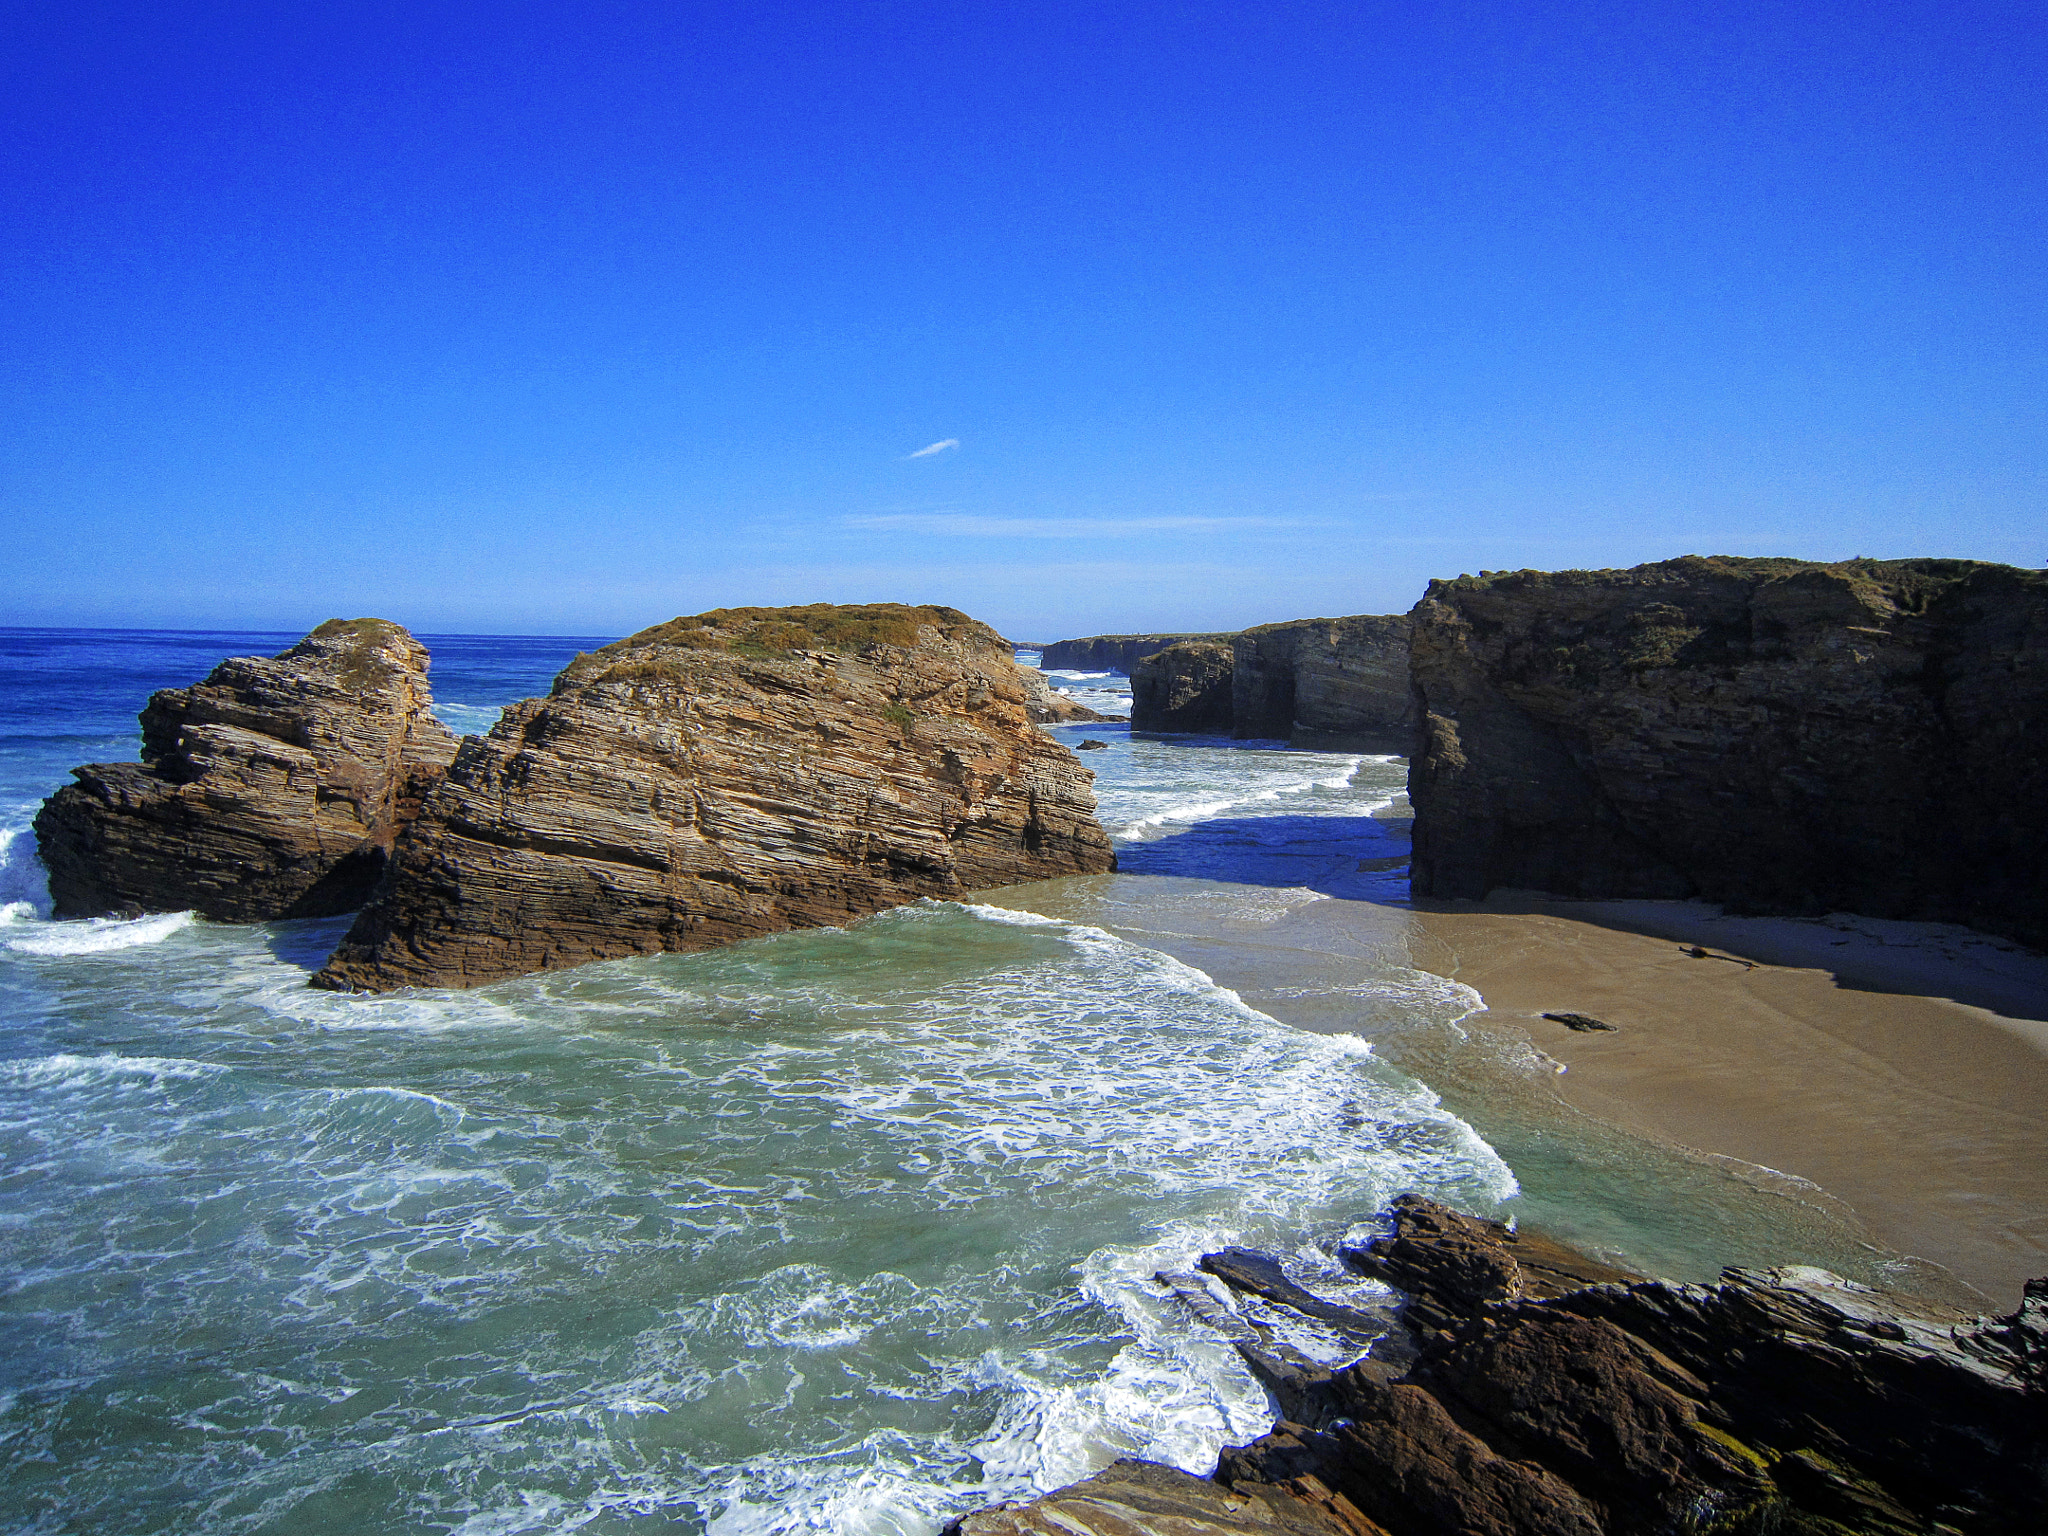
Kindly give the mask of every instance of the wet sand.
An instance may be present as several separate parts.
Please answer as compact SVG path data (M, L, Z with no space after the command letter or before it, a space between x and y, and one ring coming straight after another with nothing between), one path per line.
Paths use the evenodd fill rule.
M1848 1206L1883 1246L1935 1261L2003 1306L2015 1304L2023 1280L2048 1271L2048 958L1961 929L1840 917L1818 921L1724 917L1702 904L1563 902L1497 896L1493 901L1411 913L1412 963L1474 988L1488 1004L1466 1026L1514 1033L1565 1066L1555 1089L1568 1103L1613 1124L1806 1179ZM1554 1010L1585 1013L1617 1027L1611 1032L1578 1032L1541 1016Z

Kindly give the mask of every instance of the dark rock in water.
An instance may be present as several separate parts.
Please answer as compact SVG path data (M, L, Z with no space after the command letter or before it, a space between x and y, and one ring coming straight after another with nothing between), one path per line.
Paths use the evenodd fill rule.
M1395 1230L1355 1256L1409 1293L1403 1312L1421 1346L1403 1375L1376 1357L1334 1370L1279 1359L1258 1344L1230 1334L1285 1416L1270 1435L1224 1452L1213 1480L1244 1503L1219 1511L1190 1499L1165 1516L1088 1517L1059 1502L1088 1484L1003 1512L1004 1526L960 1522L963 1532L1154 1532L1190 1536L1339 1518L1393 1536L1666 1536L1670 1533L2014 1536L2048 1529L2048 1279L2030 1282L2023 1306L2006 1318L1970 1319L1808 1269L1728 1270L1719 1286L1575 1277L1619 1274L1537 1238L1406 1195L1393 1209ZM1257 1256L1236 1251L1204 1261L1215 1271L1270 1281ZM1289 1497L1300 1502L1291 1515L1258 1508ZM1224 1523L1247 1510L1267 1525ZM1258 1294L1287 1305L1269 1283Z
M1825 565L1786 560L1689 557L1623 571L1492 574L1435 582L1413 612L1412 674L1421 716L1409 792L1415 808L1413 892L1422 897L1480 898L1502 886L1584 897L1698 897L1746 910L1948 920L2048 946L2048 573L1952 560L1854 561Z
M396 850L390 872L314 984L339 989L469 985L607 958L702 948L793 928L839 924L906 902L1115 867L1108 839L1095 818L1089 771L1028 719L1028 684L996 632L949 608L883 605L725 610L665 623L570 663L548 697L512 705L487 737L470 737Z
M1229 643L1234 636L1230 633L1157 633L1153 634L1108 635L1058 641L1042 648L1041 665L1045 670L1112 671L1134 676L1138 664L1146 657L1175 644L1192 641Z
M1234 1247L1203 1257L1198 1266L1203 1272L1216 1276L1233 1289L1284 1305L1295 1311L1370 1341L1386 1331L1384 1319L1361 1309L1326 1301L1288 1279L1276 1259L1257 1251Z
M1614 1032L1619 1027L1588 1015L1575 1012L1547 1012L1541 1015L1544 1019L1557 1022L1576 1032Z
M213 920L244 922L333 915L361 906L381 875L392 842L454 755L457 740L430 712L426 651L401 627L376 619L330 620L279 656L225 659L198 685L155 693L141 714L142 763L85 765L39 812L34 826L58 917L191 910Z
M1092 739L1086 739L1076 744L1075 751L1100 750L1108 748L1108 743L1100 740Z
M1362 615L1349 617L1306 619L1255 627L1233 639L1232 734L1241 739L1284 739L1297 747L1407 754L1412 748L1414 718L1408 674L1408 617Z
M1188 641L1169 646L1140 660L1131 674L1133 729L1173 733L1228 733L1232 727L1231 692L1234 654L1230 645L1211 641Z

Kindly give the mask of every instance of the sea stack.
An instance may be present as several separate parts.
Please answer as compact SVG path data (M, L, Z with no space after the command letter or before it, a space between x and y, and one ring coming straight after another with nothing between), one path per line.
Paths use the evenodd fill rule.
M1411 750L1414 718L1408 676L1408 618L1400 614L1295 620L1260 626L1231 635L1181 640L1151 650L1131 664L1134 730L1226 734L1241 739L1278 739L1300 748L1406 754ZM1065 645L1105 645L1119 636Z
M1283 739L1298 748L1408 754L1412 746L1413 716L1408 677L1409 623L1404 615L1360 615L1337 618L1313 618L1259 626L1242 632L1233 639L1232 734L1241 739Z
M1494 573L1435 582L1413 612L1412 675L1421 722L1409 789L1415 810L1413 890L1417 896L1479 898L1502 886L1580 897L1700 897L1740 910L1946 920L2048 946L2048 573L1952 559L1848 562L1688 557L1628 570Z
M838 924L905 902L1114 867L1114 854L1095 816L1090 772L1028 719L1033 698L1007 644L991 629L950 608L880 605L721 610L671 621L574 660L547 696L511 706L487 737L470 737L399 845L385 880L314 984L339 990L471 985L608 958L702 948L787 929Z
M143 762L84 765L40 810L34 825L57 917L82 917L117 911L195 911L211 920L241 922L334 915L360 906L379 879L393 839L455 754L456 738L430 712L427 651L400 625L367 618L328 621L276 657L231 657L193 687L158 691L141 713Z
M1230 644L1212 641L1182 641L1141 658L1131 671L1133 728L1144 732L1229 734L1233 719L1231 696L1234 654Z

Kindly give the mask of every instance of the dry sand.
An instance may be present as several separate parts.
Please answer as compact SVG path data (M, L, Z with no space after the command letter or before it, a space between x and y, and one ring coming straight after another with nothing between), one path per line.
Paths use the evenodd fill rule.
M1522 1033L1566 1068L1555 1088L1571 1104L1610 1123L1810 1180L1848 1206L1884 1246L1935 1261L2003 1306L2014 1304L2023 1280L2048 1271L2048 957L1962 929L1841 917L1817 921L1722 917L1716 908L1677 902L1569 902L1497 895L1491 901L1411 912L1411 963L1474 988L1489 1005L1466 1025ZM1582 1034L1540 1016L1549 1010L1585 1013L1618 1027Z

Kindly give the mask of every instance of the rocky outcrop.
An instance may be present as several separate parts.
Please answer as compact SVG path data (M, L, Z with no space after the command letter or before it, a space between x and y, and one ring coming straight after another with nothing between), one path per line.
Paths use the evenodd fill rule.
M1041 665L1045 670L1113 671L1134 677L1136 667L1143 658L1173 645L1193 641L1229 643L1234 637L1231 633L1207 633L1169 634L1109 635L1059 641L1044 647L1041 653Z
M1229 733L1239 739L1279 739L1297 747L1406 754L1411 748L1414 714L1408 678L1408 619L1404 616L1361 616L1332 619L1307 619L1257 627L1234 635L1186 638L1154 648L1126 668L1133 681L1133 728L1166 732ZM1104 641L1065 642L1070 645L1095 645L1125 637L1104 637Z
M1334 619L1306 619L1248 629L1233 639L1232 731L1239 739L1284 739L1297 747L1407 754L1411 749L1414 716L1408 678L1408 619L1404 616L1365 615Z
M1100 713L1059 692L1039 670L1020 666L1018 670L1026 691L1026 711L1028 719L1037 724L1088 723L1113 721L1122 718Z
M142 762L87 765L41 808L34 826L58 918L121 911L194 911L217 921L247 922L332 915L359 907L379 880L395 837L456 752L456 738L429 713L428 654L403 628L377 619L329 620L279 656L225 659L197 686L156 692L141 714Z
M1108 839L1095 818L1089 774L1069 751L1029 723L1027 684L995 631L949 608L888 605L723 610L660 625L572 662L546 697L511 706L487 737L470 737L396 850L390 873L315 983L333 989L462 986L619 956L703 948L791 928L838 924L903 902L1115 867Z
M1490 574L1434 583L1413 614L1413 676L1421 723L1409 790L1415 808L1414 893L1475 899L1500 886L1586 897L1698 897L1746 910L1952 920L2048 947L2048 574L1958 560L1856 561L1825 565L1783 560L1690 557L1624 571Z
M1674 1532L1799 1536L2015 1536L2048 1528L2048 1281L2031 1282L2023 1305L2007 1318L1967 1319L1808 1269L1728 1270L1714 1287L1613 1279L1582 1285L1554 1246L1531 1248L1503 1229L1411 1195L1395 1203L1392 1231L1356 1256L1362 1265L1409 1288L1403 1315L1417 1347L1404 1372L1372 1356L1333 1372L1285 1351L1238 1339L1236 1348L1272 1391L1284 1418L1268 1436L1224 1452L1212 1481L1230 1497L1206 1504L1184 1473L1145 1480L1128 1463L1045 1498L965 1518L956 1528L973 1536L1088 1531L1190 1536L1229 1531L1382 1531L1388 1536L1662 1536ZM1204 1264L1218 1278L1280 1304L1255 1263Z
M1183 641L1138 660L1132 674L1132 727L1137 730L1173 733L1230 733L1233 720L1232 702L1233 650L1230 645L1211 641Z

